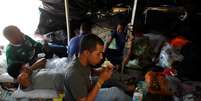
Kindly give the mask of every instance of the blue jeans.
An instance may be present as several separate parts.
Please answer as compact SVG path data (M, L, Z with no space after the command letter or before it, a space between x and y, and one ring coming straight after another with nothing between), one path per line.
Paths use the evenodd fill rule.
M100 89L100 90L97 95L95 101L132 101L132 98L131 97L127 95L122 91L118 88L116 87L112 87L110 88L104 88Z

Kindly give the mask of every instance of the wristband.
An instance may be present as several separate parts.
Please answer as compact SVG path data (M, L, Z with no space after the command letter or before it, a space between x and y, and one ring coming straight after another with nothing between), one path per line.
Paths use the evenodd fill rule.
M99 79L98 81L101 85L105 82L103 80Z
M100 82L97 82L97 85L100 90L101 86Z

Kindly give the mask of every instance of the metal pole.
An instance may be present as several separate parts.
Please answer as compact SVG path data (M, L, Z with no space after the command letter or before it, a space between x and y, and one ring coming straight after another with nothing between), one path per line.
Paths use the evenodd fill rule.
M68 4L69 6L68 2L69 4L69 0L64 0L65 8L65 13L66 21L67 35L67 42L69 45L70 37L70 29L69 16L69 11Z
M135 17L136 13L137 3L138 0L134 0L133 8L132 13L131 25L133 26L134 24Z
M132 12L131 25L129 25L129 30L128 28L129 32L129 33L127 34L132 33L133 29L134 22L136 13L137 4L137 0L134 0L134 2ZM121 69L121 81L123 78L123 76L125 64L122 64Z

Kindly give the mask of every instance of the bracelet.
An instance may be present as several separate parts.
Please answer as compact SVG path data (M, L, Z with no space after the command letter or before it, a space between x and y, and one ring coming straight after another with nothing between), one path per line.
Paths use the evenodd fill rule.
M98 81L101 85L105 82L103 80L99 79Z
M98 88L101 88L101 84L98 80L97 84Z

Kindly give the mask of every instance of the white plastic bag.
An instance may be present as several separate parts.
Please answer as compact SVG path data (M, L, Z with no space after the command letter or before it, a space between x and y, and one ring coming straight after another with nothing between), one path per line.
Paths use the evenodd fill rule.
M176 61L182 61L183 59L183 55L182 55L177 51L179 50L177 50L172 46L170 44L166 43L162 49L160 55L159 60L159 64L160 66L165 68L166 67L171 67L172 63Z

